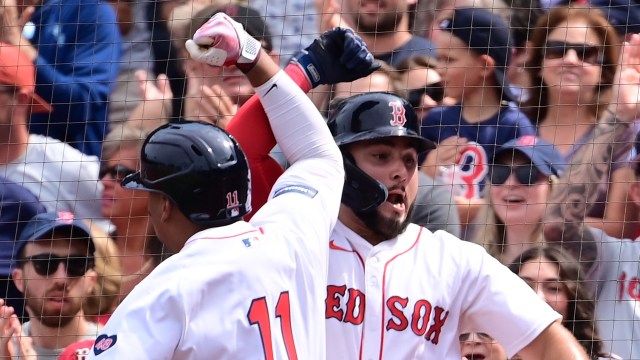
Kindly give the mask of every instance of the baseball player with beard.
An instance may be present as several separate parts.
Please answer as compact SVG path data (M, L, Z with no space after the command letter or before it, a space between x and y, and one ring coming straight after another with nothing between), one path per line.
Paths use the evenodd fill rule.
M523 359L588 359L577 340L559 323L560 317L522 281L477 245L462 241L445 232L433 233L408 221L417 191L417 156L433 145L418 135L418 120L412 107L403 99L389 93L370 93L347 98L330 117L329 126L343 154L346 176L339 219L329 241L329 270L325 307L328 359L461 359L458 334L473 331L488 333L502 344L510 357L517 353ZM261 147L250 146L249 159L260 160L266 156L273 145L269 135L255 130L265 119L259 116L259 104L250 100L229 125L229 130L241 138L248 138L248 132ZM312 75L329 76L336 57L317 51L314 58L315 69L306 77L294 77L303 89L313 86ZM260 169L261 164L250 164L252 169Z
M327 258L329 235L336 221L344 175L342 158L321 116L312 103L263 51L257 41L249 37L240 25L220 12L207 22L186 45L193 58L216 66L235 65L246 74L259 95L278 143L292 165L276 182L268 201L248 223L241 220L250 210L251 183L246 157L233 137L211 124L192 122L167 124L148 135L141 152L141 170L125 178L122 187L150 191L149 212L156 233L169 250L177 253L157 267L119 306L95 342L90 358L112 359L325 359L324 297L326 290ZM352 42L363 61L361 77L374 71L373 58L364 45Z

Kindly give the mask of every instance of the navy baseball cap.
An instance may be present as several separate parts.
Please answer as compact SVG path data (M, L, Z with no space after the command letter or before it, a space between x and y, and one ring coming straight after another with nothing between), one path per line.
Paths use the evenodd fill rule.
M41 239L46 235L50 234L55 230L64 229L69 230L73 239L87 239L89 247L89 256L94 256L95 250L95 245L89 228L82 220L76 219L73 213L64 211L50 212L39 214L33 217L25 226L19 237L15 250L15 259L18 259L21 251L28 242L35 241Z
M455 8L450 18L442 20L439 25L440 29L449 32L469 45L469 48L478 54L491 56L495 63L495 68L494 72L497 83L502 87L502 97L508 100L514 100L518 99L518 95L512 90L507 81L506 76L507 67L510 61L513 49L509 26L501 17L485 9L479 8Z
M563 174L567 161L557 150L554 145L535 136L527 135L508 141L497 149L494 155L494 162L498 155L508 151L517 151L525 155L540 172L547 176L555 175L559 177Z
M640 6L633 0L591 0L590 5L601 10L604 14L606 18L620 36L623 37L631 33L640 33Z

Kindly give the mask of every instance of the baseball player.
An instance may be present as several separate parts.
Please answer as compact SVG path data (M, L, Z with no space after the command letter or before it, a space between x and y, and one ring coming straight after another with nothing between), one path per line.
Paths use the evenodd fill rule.
M327 334L327 359L461 359L458 334L473 330L488 333L502 343L510 357L517 353L523 359L588 359L576 340L559 322L560 316L533 293L530 288L477 245L462 241L444 232L433 233L408 221L417 190L417 155L433 145L417 135L418 121L414 111L404 99L388 93L369 93L347 99L337 108L328 124L344 156L346 176L339 219L329 241L329 271L325 311ZM251 148L250 158L259 159L272 148L267 135L246 129L254 134L256 142L265 145L264 149ZM231 123L239 132L263 120L257 117L236 116Z
M250 179L246 157L234 138L213 125L195 122L168 124L153 132L146 140L141 153L141 171L126 178L121 186L150 191L150 216L157 234L166 246L177 253L157 267L120 305L96 341L90 357L102 359L325 359L324 299L326 290L328 239L337 217L344 174L342 158L322 118L311 102L261 49L259 43L247 35L240 25L221 12L207 22L186 45L193 57L216 66L236 66L246 74L259 95L278 143L292 165L276 182L268 201L249 223L241 220L250 210ZM369 65L372 71L373 56L368 55Z

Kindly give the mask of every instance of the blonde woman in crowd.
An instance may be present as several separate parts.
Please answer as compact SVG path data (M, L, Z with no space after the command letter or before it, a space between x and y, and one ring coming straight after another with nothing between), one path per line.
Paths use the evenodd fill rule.
M490 170L489 181L485 194L488 205L478 215L476 231L473 237L473 241L483 246L489 253L503 263L508 264L515 260L516 256L528 248L543 243L542 221L553 184L561 176L564 169L564 159L552 144L533 136L523 136L506 143L497 150Z
M94 226L91 230L94 244L96 248L94 258L95 263L94 269L97 274L97 286L92 290L92 295L87 298L83 305L84 314L94 322L104 325L117 306L120 298L122 282L122 268L121 259L117 250L115 242L105 232Z
M121 259L122 269L122 278L121 299L127 296L129 292L158 265L163 255L163 248L156 236L148 216L148 192L134 191L122 188L120 184L126 176L133 173L139 169L140 153L141 147L148 133L146 130L127 125L119 125L110 131L103 144L103 162L101 166L100 179L105 187L102 198L102 215L110 220L116 229L110 234L114 240Z

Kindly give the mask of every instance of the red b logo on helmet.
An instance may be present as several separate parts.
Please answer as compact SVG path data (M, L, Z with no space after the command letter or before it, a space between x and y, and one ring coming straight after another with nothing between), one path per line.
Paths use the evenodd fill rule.
M400 101L392 101L388 103L390 104L388 105L392 107L392 113L393 117L389 124L392 126L396 126L403 127L406 122L405 109Z

